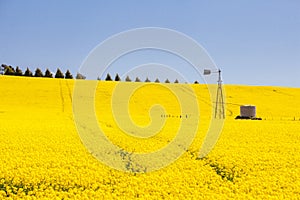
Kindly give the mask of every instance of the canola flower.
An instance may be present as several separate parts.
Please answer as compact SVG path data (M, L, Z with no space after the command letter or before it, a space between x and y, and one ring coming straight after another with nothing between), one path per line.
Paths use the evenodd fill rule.
M300 111L299 107L300 95L300 88L234 86L226 85L226 119L219 141L210 154L202 159L198 159L198 152L207 129L211 110L206 89L204 85L192 85L197 95L200 109L200 124L197 136L188 150L177 160L168 166L157 171L149 173L133 173L138 166L132 166L133 172L127 173L113 169L101 163L90 154L84 146L78 136L72 113L72 94L75 80L29 78L0 76L0 140L0 199L165 199L298 199L300 195ZM95 106L99 124L113 143L129 151L148 152L164 146L173 138L179 122L177 117L171 117L167 119L165 129L147 141L134 138L122 133L113 119L111 110L102 104L109 105L115 82L99 82L96 93L96 101ZM144 125L151 121L148 114L149 106L154 103L161 103L167 112L175 116L180 114L178 108L170 95L163 96L161 90L154 89L137 92L130 101L129 108L133 119L137 124ZM235 116L239 115L239 108L240 104L253 104L257 106L257 114L263 121L250 121L234 120Z

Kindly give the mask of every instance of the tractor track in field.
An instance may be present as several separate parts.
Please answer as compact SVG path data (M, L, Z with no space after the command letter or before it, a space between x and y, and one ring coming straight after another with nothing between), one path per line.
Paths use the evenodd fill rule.
M65 102L62 89L62 84L60 79L59 81L60 91L60 95L62 106L62 112L64 112L65 104Z
M71 90L69 85L68 80L64 80L66 81L66 85L68 89L68 95L70 99L70 100L72 104L72 95Z

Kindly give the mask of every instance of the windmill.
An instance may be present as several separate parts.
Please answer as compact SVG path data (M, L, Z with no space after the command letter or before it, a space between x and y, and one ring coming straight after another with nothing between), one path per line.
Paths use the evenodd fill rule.
M210 75L212 73L218 73L218 83L216 99L215 106L214 118L225 119L224 99L223 94L222 85L221 72L220 68L218 71L212 71L208 69L204 69L204 75Z

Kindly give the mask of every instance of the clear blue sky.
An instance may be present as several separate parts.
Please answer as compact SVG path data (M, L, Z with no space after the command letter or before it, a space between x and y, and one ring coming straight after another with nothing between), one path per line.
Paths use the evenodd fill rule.
M0 21L1 25L0 40L0 62L14 66L19 66L24 70L27 66L33 70L38 67L43 69L48 68L53 71L58 67L64 70L69 69L75 75L79 67L90 51L101 42L110 36L129 29L144 27L160 27L173 29L188 35L194 39L206 49L218 67L223 70L223 78L225 83L234 84L261 85L273 85L295 87L300 87L300 0L271 0L261 1L257 0L247 1L208 1L175 0L127 1L34 1L0 0Z

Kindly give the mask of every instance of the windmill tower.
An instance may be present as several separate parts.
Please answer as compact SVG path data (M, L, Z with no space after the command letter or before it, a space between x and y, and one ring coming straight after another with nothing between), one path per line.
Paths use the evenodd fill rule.
M210 71L212 70L205 69L204 71L204 75L210 75L212 73L218 73L218 83L216 99L215 103L215 107L214 118L225 119L224 99L222 85L221 72L220 68L218 71L214 72Z

